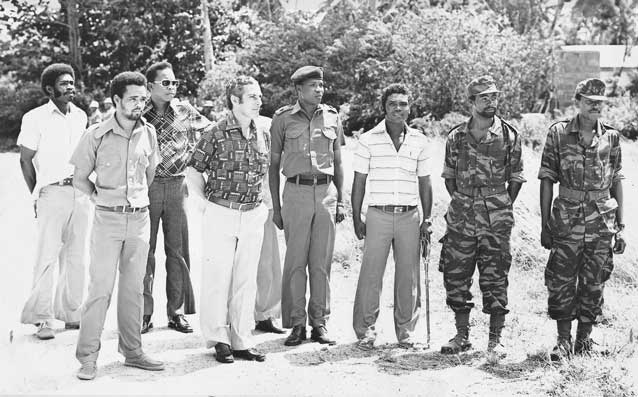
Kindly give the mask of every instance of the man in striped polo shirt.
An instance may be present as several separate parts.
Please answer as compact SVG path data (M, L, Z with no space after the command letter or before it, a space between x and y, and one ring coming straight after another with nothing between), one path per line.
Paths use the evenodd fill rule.
M408 348L414 345L412 337L419 315L420 303L420 251L419 237L429 232L432 203L432 192L426 139L420 132L407 126L406 122L410 109L408 88L401 84L392 84L385 89L382 96L382 104L386 117L374 128L361 136L354 158L354 177L352 190L353 224L358 239L366 238L354 305L353 326L359 341L358 346L363 349L373 349L376 336L375 322L378 316L383 276L391 245L395 259L394 310L395 331L400 346ZM368 208L365 224L361 218L361 211L369 175ZM417 207L420 200L423 211L423 220L421 224Z

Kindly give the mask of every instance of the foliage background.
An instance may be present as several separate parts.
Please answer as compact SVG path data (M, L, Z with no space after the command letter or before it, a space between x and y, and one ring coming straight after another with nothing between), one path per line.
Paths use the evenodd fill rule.
M223 108L223 87L228 78L238 73L252 74L261 82L264 95L263 115L271 116L278 107L293 102L296 96L288 78L296 68L308 64L324 66L327 88L323 101L341 109L347 133L370 128L383 117L379 104L380 89L391 83L404 82L411 88L414 97L412 115L416 126L446 129L432 122L467 114L465 85L474 75L493 74L504 92L499 111L507 118L517 118L531 110L544 88L551 83L555 69L554 54L562 44L635 44L638 0L607 1L515 0L340 0L326 1L317 11L304 13L288 10L277 0L226 0L207 3L212 38L210 43L204 42L201 0L152 1L148 0L10 0L0 4L0 137L16 138L22 114L46 100L36 88L41 70L51 62L70 62L76 68L80 91L77 104L85 109L91 99L102 100L108 93L108 81L123 70L144 70L153 62L167 60L173 64L178 78L183 80L177 95L198 105L204 100L214 100L218 112ZM614 118L610 122L631 136L638 133L635 98L618 102L608 114ZM204 46L212 46L214 62L207 71L204 59ZM627 89L628 95L636 95L635 82ZM78 41L71 41L68 34L76 30ZM73 43L79 48L79 57L74 58Z

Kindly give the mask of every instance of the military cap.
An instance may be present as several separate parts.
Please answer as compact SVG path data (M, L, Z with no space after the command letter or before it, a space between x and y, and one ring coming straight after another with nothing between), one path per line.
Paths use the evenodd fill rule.
M577 98L580 96L591 100L603 101L607 99L605 92L606 88L605 84L602 80L595 78L589 78L578 83L575 90L574 96Z
M108 97L104 100L104 104L113 104L113 102L111 98L109 97Z
M89 105L89 108L98 108L99 106L97 101L93 100L92 100Z
M323 80L323 70L321 67L313 66L303 66L295 71L292 75L291 79L294 84L299 84L309 79L316 79Z
M500 93L501 91L497 89L495 81L492 77L488 75L484 75L474 79L468 84L467 89L467 93L468 97L470 97L482 94L493 93Z

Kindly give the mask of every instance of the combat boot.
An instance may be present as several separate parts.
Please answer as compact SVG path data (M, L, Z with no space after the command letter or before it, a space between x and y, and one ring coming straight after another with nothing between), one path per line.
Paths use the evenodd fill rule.
M470 349L472 345L469 341L469 312L464 313L455 313L455 319L457 332L456 335L441 347L441 354L457 354Z
M557 328L558 334L557 343L550 354L550 361L560 361L566 358L571 358L573 352L573 348L571 334L571 320L557 320Z
M500 313L490 315L490 325L488 342L486 356L488 363L496 363L500 359L505 357L507 353L505 348L501 342L501 334L504 327L505 315Z
M587 354L591 353L593 346L595 343L590 337L592 330L592 323L579 321L578 323L575 343L574 344L574 354L580 355Z

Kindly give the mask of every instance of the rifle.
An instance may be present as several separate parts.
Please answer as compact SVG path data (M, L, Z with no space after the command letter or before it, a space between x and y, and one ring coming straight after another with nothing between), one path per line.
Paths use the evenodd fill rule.
M431 347L430 346L430 318L429 295L429 260L431 245L431 232L421 235L420 240L421 253L423 260L425 275L425 289L426 311L426 326L427 334L426 338L427 348Z

